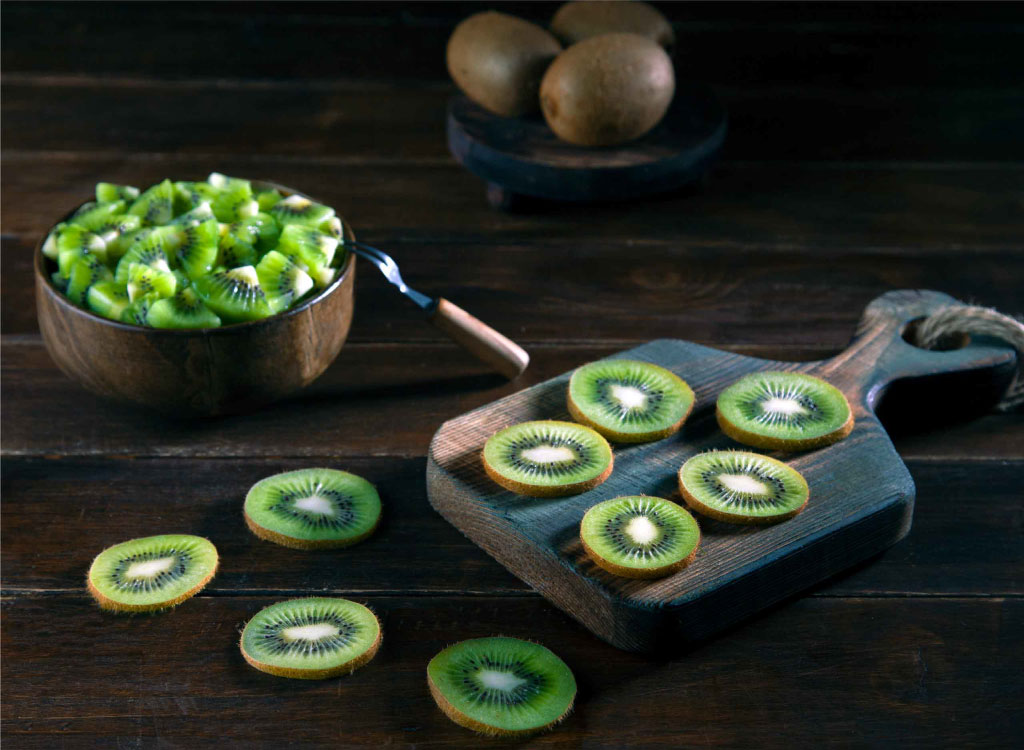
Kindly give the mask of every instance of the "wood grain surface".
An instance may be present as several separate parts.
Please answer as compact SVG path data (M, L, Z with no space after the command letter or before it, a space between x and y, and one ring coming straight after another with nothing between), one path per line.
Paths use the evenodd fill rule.
M1024 420L1017 416L921 409L919 389L894 390L878 410L918 489L912 532L889 551L673 659L650 659L608 647L489 558L430 508L423 479L430 438L443 421L593 360L656 338L682 338L738 355L801 362L830 358L845 347L866 303L892 288L930 288L1006 310L1020 309L1024 125L1024 14L1018 4L1000 3L712 3L660 4L677 31L677 64L714 88L731 113L724 157L704 190L594 210L536 205L518 215L489 209L476 178L450 159L445 140L445 104L455 92L444 73L444 41L456 22L479 7L468 3L135 4L6 2L0 10L3 139L0 145L0 337L2 725L4 748L381 747L489 747L436 711L425 685L425 662L452 640L500 633L537 639L567 659L581 684L577 710L564 725L524 746L562 748L788 747L818 744L870 747L1013 747L1018 744L1024 631L1020 478L1024 470ZM32 300L32 248L55 219L87 198L99 178L144 184L172 175L216 170L292 184L337 205L362 239L394 254L410 283L470 311L528 348L532 366L509 384L450 343L368 268L360 270L351 335L338 360L303 394L253 414L190 424L156 419L103 402L63 377L42 346ZM369 603L384 619L384 645L376 660L351 678L301 686L248 669L236 651L239 626L266 603L313 592L330 592ZM239 512L248 485L271 472L311 465L351 469L377 483L386 508L380 534L345 552L304 555L254 539ZM120 619L101 614L82 591L91 556L111 542L171 529L207 534L222 551L223 569L204 594L163 617ZM558 3L498 3L497 8L546 23ZM972 398L954 384L941 401L950 407Z

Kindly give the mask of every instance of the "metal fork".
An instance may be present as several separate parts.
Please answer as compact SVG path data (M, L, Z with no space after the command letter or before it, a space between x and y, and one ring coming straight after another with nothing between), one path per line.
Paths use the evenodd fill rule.
M373 263L398 290L427 313L427 320L473 355L510 379L514 378L523 372L529 364L529 355L516 343L443 297L432 298L409 287L402 279L398 265L387 253L361 242L347 241L343 244L357 255Z

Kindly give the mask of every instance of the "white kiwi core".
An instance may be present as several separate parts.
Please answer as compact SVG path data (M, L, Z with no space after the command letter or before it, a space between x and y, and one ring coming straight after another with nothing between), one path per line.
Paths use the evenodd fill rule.
M296 508L309 512L324 515L334 515L334 505L326 498L316 494L313 494L308 496L299 498L295 500L294 504Z
M284 640L289 641L305 640L308 641L316 641L338 635L340 631L335 625L327 623L317 623L285 628L281 633Z
M486 688L510 692L526 681L509 672L505 672L488 669L483 669L477 673L476 677L481 684Z
M787 415L805 414L809 411L804 407L795 399L787 398L774 397L763 402L762 409L768 413Z
M742 474L720 474L718 479L726 488L734 492L747 494L762 495L768 495L768 487L762 482L748 475Z
M655 540L658 534L657 526L653 523L645 516L636 516L628 522L624 530L629 537L637 544L646 544Z
M610 395L624 407L628 409L632 409L642 407L646 403L647 397L645 393L638 388L631 386L625 386L617 384L612 384L610 388Z
M125 572L125 577L130 578L153 578L171 569L176 564L176 557L171 556L151 560L132 563Z
M565 446L559 446L541 445L535 447L526 449L522 452L522 456L528 460L533 462L542 464L555 463L563 461L569 461L575 459L575 453L569 448Z

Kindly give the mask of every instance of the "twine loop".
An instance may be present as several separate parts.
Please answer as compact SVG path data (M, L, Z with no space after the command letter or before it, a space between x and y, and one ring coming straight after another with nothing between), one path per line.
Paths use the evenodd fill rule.
M1024 322L1019 318L1004 314L992 309L979 306L958 304L941 307L918 324L913 332L913 343L921 348L932 349L957 336L970 335L983 335L997 338L1011 345L1017 351L1017 370L1003 398L996 407L999 411L1013 411L1024 404Z

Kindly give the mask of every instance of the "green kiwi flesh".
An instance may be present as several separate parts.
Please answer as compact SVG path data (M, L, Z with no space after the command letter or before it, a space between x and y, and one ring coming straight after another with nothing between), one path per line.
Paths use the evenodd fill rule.
M694 406L695 396L689 385L669 370L646 362L623 360L603 360L585 365L577 369L571 377L568 392L568 408L574 419L593 428L610 440L627 443L646 442L666 437L678 431Z
M508 637L486 637L459 642L438 653L427 665L427 678L431 693L441 710L455 723L483 734L509 736L529 735L551 727L564 719L571 711L577 691L574 675L562 659L540 644Z
M111 320L120 320L122 313L127 309L131 302L125 284L120 284L112 280L94 283L88 290L86 300L89 308L96 313Z
M188 329L212 328L221 326L220 318L206 306L191 287L183 287L168 298L158 299L152 302L146 313L146 324L155 328Z
M809 498L808 484L802 475L792 467L772 458L755 453L742 451L712 451L693 456L683 464L679 472L680 491L689 507L701 514L725 522L740 524L771 524L791 518L804 510Z
M611 448L605 438L589 427L574 423L559 421L534 421L517 424L499 431L486 441L482 456L485 472L499 485L519 494L540 497L553 497L577 494L593 488L607 479L613 469L613 456Z
M716 415L721 428L728 436L741 443L760 448L783 450L805 450L831 444L846 437L853 428L853 417L849 403L841 391L825 381L807 374L787 372L757 372L746 376L722 391L717 401Z
M172 606L198 593L215 574L218 563L218 555L214 545L205 538L189 535L161 535L130 540L107 548L95 558L88 573L87 587L102 609L129 612L154 611Z
M666 576L687 566L694 558L700 542L700 529L694 517L680 506L662 498L646 496L625 496L604 501L590 508L582 518L580 534L583 547L593 562L607 571L623 577L648 579Z
M298 265L293 257L288 257L275 250L267 253L256 266L257 276L271 306L275 312L288 308L297 300L301 298L315 286L313 279Z
M244 628L240 642L241 654L252 667L270 674L298 679L324 679L352 672L372 659L381 644L381 628L376 616L367 607L347 599L322 597L296 599L279 602L264 609L251 618Z
M232 322L255 320L267 317L274 313L260 284L254 266L244 266L201 277L194 281L194 288L205 304L224 320Z
M369 537L378 525L381 514L381 502L375 487L365 479L347 472L324 468L308 468L270 476L255 484L248 492L244 506L245 520L251 531L259 537L292 548L311 549L349 546Z

